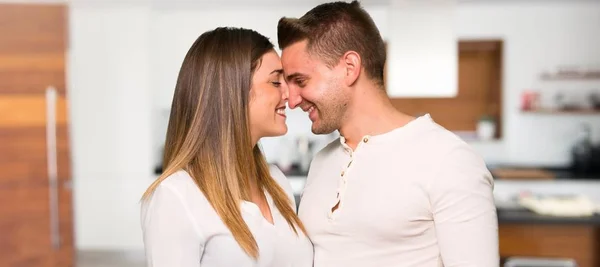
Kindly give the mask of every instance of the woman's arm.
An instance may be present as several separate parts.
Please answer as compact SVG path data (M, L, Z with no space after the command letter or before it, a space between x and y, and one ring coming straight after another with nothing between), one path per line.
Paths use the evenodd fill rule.
M177 190L164 183L157 187L151 198L142 206L142 226L144 243L147 262L147 266L152 267L196 267L200 266L200 262L203 251L203 246L204 242L197 224L191 215L187 205Z

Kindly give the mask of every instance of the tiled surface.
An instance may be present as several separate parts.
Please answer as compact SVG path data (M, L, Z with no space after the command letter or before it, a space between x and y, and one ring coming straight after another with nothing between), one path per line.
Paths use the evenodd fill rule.
M145 265L143 253L139 252L131 252L109 251L81 251L77 253L77 262L76 267L145 267Z

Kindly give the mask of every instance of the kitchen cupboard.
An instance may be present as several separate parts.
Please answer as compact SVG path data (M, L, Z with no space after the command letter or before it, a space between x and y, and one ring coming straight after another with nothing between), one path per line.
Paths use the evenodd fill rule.
M576 222L559 222L560 219L555 219L549 222L543 219L538 219L536 222L524 220L511 222L502 222L502 216L501 214L499 228L499 245L500 255L502 258L517 257L532 257L554 259L565 258L575 260L579 267L595 267L600 266L600 231L597 225L600 221L597 217L592 219L572 219ZM545 216L531 216L538 218L543 218Z
M499 40L459 40L458 45L458 94L454 97L392 97L392 103L398 110L414 116L429 113L437 123L452 131L459 132L476 133L478 122L483 119L492 119L495 123L495 134L494 138L498 139L502 137L502 64L503 42ZM386 76L396 75L390 70L386 70Z

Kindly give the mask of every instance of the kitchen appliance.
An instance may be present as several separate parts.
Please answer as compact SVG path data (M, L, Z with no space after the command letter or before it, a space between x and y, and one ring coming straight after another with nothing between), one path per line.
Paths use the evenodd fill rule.
M592 175L600 175L600 146L592 144L591 137L591 127L587 124L582 124L579 134L579 136L571 151L572 162L571 169L576 176L586 177Z

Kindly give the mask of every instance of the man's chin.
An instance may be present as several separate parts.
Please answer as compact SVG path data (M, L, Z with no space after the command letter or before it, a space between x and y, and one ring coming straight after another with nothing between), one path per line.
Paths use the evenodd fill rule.
M330 129L332 130L323 127L319 127L314 121L311 128L312 133L318 135L324 135L332 133L336 129Z
M316 124L318 123L314 122L313 122L311 126L311 132L314 134L321 134L320 132L321 128L320 130L319 128Z

